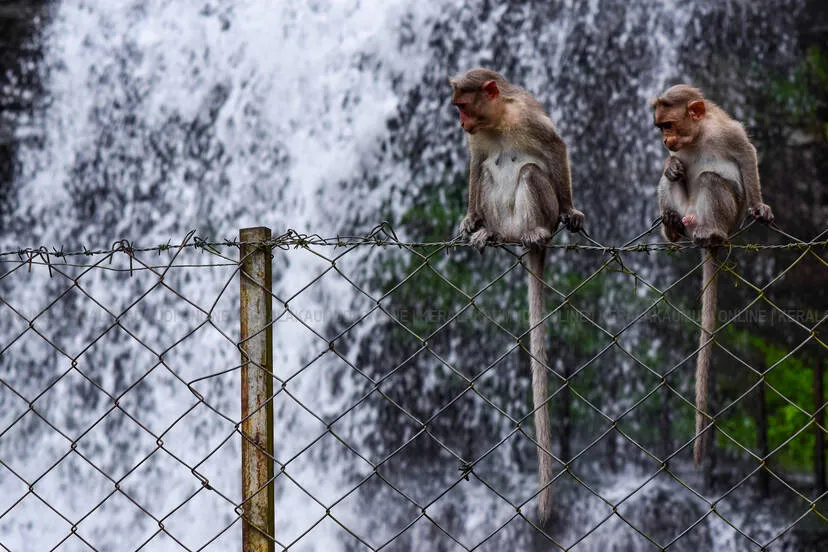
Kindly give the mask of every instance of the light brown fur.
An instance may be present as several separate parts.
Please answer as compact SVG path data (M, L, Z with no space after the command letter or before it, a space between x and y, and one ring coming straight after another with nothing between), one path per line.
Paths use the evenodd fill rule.
M699 466L704 458L707 423L707 400L712 338L715 331L717 291L716 249L725 243L747 211L754 218L766 223L773 222L773 214L769 206L762 202L756 152L741 124L712 102L706 100L700 90L686 85L676 85L652 102L655 125L662 130L664 144L672 152L666 161L658 189L659 204L662 217L662 234L672 242L688 236L701 247L703 264L701 329L696 372L696 437L694 445L694 463Z
M481 248L493 241L520 243L528 247L528 290L530 322L530 345L535 424L538 447L540 488L539 515L541 526L547 526L551 519L554 505L552 497L553 459L551 455L551 428L546 400L548 392L544 323L544 244L554 235L560 220L572 231L581 230L584 214L573 207L570 172L565 144L539 102L527 91L510 83L496 72L484 69L474 69L450 80L453 90L452 102L460 111L461 126L467 132L470 155L469 204L461 229L476 247Z

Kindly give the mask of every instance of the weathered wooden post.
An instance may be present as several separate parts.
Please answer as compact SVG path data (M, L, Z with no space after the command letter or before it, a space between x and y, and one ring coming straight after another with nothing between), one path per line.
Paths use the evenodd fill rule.
M825 427L825 396L823 386L824 370L823 365L828 366L828 360L816 358L814 364L814 400L815 406L814 425L816 433L814 456L814 460L815 486L819 495L823 495L826 491L825 454L825 434L821 427Z
M272 276L270 251L259 244L271 238L271 229L263 227L240 229L240 269L241 371L242 493L243 502L242 552L274 552L274 460L273 422L272 297L271 292Z

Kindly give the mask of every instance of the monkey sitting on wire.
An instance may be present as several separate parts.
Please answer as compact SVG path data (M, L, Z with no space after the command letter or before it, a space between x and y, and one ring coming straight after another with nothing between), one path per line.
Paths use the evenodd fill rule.
M473 69L449 80L453 90L452 103L458 108L460 125L467 134L470 159L469 201L467 214L461 224L461 231L478 250L491 242L520 243L529 249L527 257L531 368L540 489L538 508L540 527L548 527L553 511L552 485L553 473L553 458L551 454L551 430L547 404L548 386L544 322L544 282L545 244L554 235L561 221L572 233L583 229L584 214L573 206L571 179L566 146L539 102L526 90L509 82L499 73L485 69Z
M773 223L774 217L771 209L762 199L756 151L741 124L716 105L705 98L700 90L686 85L676 85L652 101L655 125L662 133L663 142L670 154L665 161L663 174L658 185L658 198L662 221L662 234L672 243L686 236L702 247L703 268L701 330L696 372L696 436L694 444L694 462L699 467L705 454L705 437L703 433L707 428L707 392L711 353L712 335L715 330L717 293L716 248L723 245L746 214L766 224Z

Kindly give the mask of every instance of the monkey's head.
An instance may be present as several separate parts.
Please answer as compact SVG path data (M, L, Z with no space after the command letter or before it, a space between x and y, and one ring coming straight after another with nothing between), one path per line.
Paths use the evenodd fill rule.
M503 115L503 105L501 95L508 83L501 75L493 71L485 69L474 69L448 80L453 88L452 103L458 108L461 127L470 135L480 131L488 131L495 130Z
M692 145L696 141L701 127L701 123L707 112L705 100L700 90L686 85L678 85L670 88L662 95L651 102L654 112L654 125L661 130L664 145L671 151L675 152Z

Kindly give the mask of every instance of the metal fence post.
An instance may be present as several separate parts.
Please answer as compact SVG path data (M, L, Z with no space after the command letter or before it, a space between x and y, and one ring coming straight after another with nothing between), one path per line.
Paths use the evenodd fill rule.
M273 538L275 528L274 511L274 454L273 419L272 300L271 289L272 279L270 251L258 243L271 238L271 229L263 227L240 229L240 254L241 268L240 275L241 369L242 494L244 515L242 529L242 552L274 552L275 546Z

